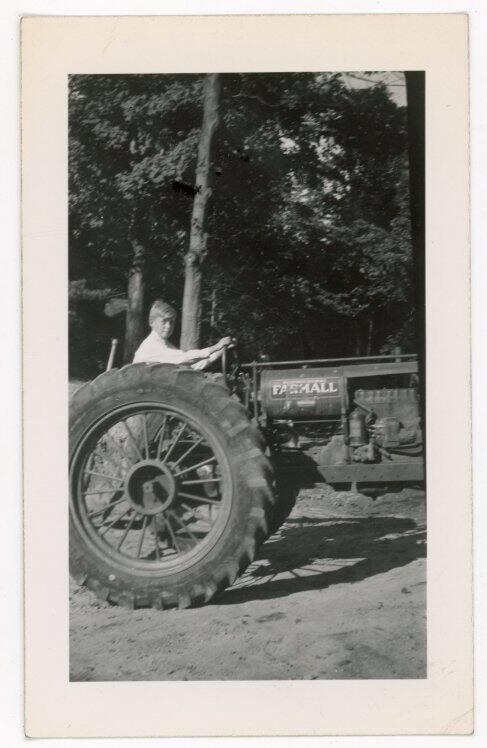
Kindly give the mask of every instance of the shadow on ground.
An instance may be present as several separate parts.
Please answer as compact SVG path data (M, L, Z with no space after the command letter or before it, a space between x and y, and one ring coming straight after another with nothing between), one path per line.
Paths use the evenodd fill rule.
M234 587L219 595L213 603L220 605L230 605L258 599L272 599L303 591L324 589L333 585L356 582L410 563L426 556L425 527L408 518L380 516L366 518L336 517L324 519L302 516L298 518L289 518L280 531L264 544L258 558Z

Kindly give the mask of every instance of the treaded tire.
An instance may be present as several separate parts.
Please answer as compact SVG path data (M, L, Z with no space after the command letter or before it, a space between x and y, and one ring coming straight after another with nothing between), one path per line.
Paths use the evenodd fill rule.
M207 602L218 592L232 584L254 558L257 546L269 535L269 521L274 501L272 466L264 454L261 434L249 423L245 409L233 398L225 387L211 382L205 374L186 368L163 364L135 364L104 373L75 392L70 403L70 536L69 545L70 573L76 581L94 591L100 599L129 607L182 608ZM231 478L230 508L224 529L202 558L197 558L189 567L162 573L160 569L148 573L116 564L108 553L105 557L87 542L77 514L73 475L86 434L95 424L123 406L148 401L181 408L210 433L225 456Z

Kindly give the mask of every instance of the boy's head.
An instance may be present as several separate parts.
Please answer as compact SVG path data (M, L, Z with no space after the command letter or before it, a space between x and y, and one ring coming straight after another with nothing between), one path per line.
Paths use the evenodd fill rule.
M165 341L170 335L174 326L176 315L175 310L167 303L159 299L152 304L149 314L149 326Z

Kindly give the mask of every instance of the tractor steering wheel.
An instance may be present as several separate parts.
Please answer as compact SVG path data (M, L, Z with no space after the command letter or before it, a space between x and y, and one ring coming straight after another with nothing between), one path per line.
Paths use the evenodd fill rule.
M232 338L232 342L228 345L224 346L222 350L221 363L221 368L225 381L231 390L232 384L235 378L235 374L239 367L239 362L237 348L237 342L235 338ZM232 352L230 356L230 352Z

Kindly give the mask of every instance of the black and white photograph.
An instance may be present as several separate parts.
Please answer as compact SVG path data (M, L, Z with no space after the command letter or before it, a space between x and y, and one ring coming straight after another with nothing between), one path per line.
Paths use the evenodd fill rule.
M427 678L426 552L425 221L425 73L421 70L321 71L317 72L164 74L70 74L68 84L69 169L69 461L70 681L207 681L421 679Z
M25 733L30 737L92 738L466 735L474 729L473 635L469 204L468 16L462 13L308 14L31 17L22 22L22 253Z

